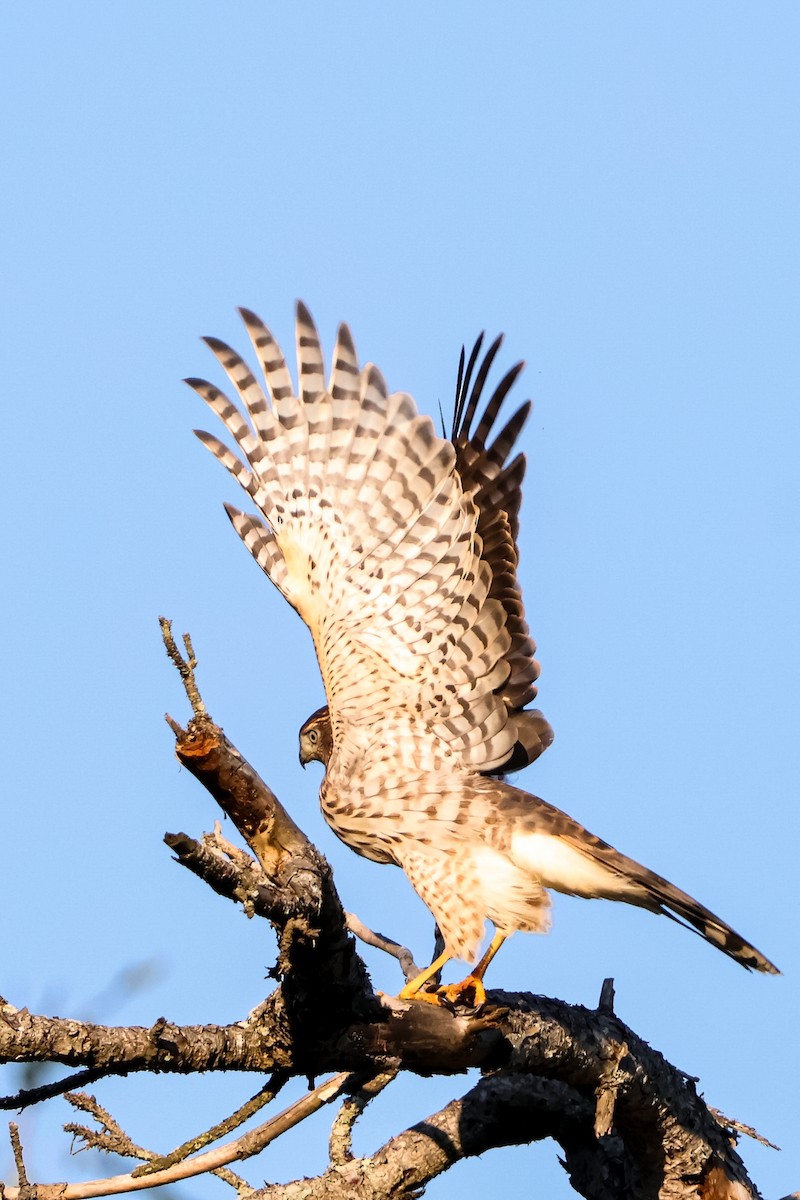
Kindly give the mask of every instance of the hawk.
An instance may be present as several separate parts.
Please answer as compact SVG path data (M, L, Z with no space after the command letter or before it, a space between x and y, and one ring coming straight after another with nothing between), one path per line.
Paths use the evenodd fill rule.
M328 384L319 337L307 307L297 303L297 390L274 336L252 311L240 310L266 383L266 391L240 355L218 339L205 339L227 375L241 407L207 380L187 380L219 417L239 453L205 431L196 434L249 494L257 514L225 506L234 527L260 566L308 626L312 635L328 702L300 730L301 760L319 759L326 767L319 798L327 823L348 846L373 861L398 865L431 911L444 939L445 951L400 993L407 998L418 995L449 958L476 964L465 982L478 1001L483 997L482 974L504 939L515 931L546 932L550 921L549 888L576 896L624 901L686 924L746 968L777 973L769 959L692 897L595 836L566 814L506 781L505 774L532 761L553 739L544 716L528 708L538 673L516 573L516 538L524 457L507 462L530 407L519 408L487 448L501 404L522 366L513 367L494 392L474 432L470 430L498 342L491 347L470 391L480 340L465 371L462 352L452 438L441 438L407 393L390 393L375 365L360 367L348 327L339 325ZM477 962L487 919L497 930L487 951Z

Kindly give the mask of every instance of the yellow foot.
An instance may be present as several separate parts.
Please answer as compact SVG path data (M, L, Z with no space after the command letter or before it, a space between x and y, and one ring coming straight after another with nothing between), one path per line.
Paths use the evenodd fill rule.
M486 969L505 939L506 934L496 931L491 943L487 950L468 976L458 984L428 989L428 987L451 957L447 951L443 952L423 971L405 985L397 997L401 1000L419 999L453 1009L458 1008L468 1008L474 1011L481 1009L486 1003L486 993L482 980Z
M439 988L435 994L438 998L438 1002L447 1007L467 1007L473 1009L482 1008L486 1002L486 994L482 979L470 973L462 982Z
M413 999L445 1007L454 1010L458 1008L468 1008L476 1011L486 1004L486 992L481 979L471 975L459 983L439 987L434 990L410 989L408 985L400 992L398 998L402 1000Z
M409 996L404 996L402 992L398 995L400 999L412 999L416 1001L421 1001L436 1005L441 1005L442 1001L439 994L439 989L427 991L418 991Z
M451 956L447 952L443 952L424 970L411 980L407 982L397 997L402 1000L410 999L423 995L422 990L441 970Z

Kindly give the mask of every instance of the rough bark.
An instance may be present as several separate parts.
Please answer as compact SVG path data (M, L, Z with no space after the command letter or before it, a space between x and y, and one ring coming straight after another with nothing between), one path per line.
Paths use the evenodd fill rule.
M331 1090L352 1093L329 1169L319 1178L263 1189L264 1199L409 1197L456 1162L501 1146L551 1138L559 1144L573 1188L589 1200L756 1197L736 1150L733 1136L696 1093L694 1082L666 1061L614 1015L612 991L606 986L597 1010L530 995L490 991L487 1004L479 1013L375 996L353 940L328 865L262 780L205 712L195 690L193 719L185 731L172 721L179 759L211 793L245 838L257 861L209 834L201 843L182 833L165 838L177 860L220 895L271 921L278 938L275 991L246 1019L229 1026L177 1026L164 1019L150 1027L116 1028L34 1014L0 1003L0 1062L55 1062L90 1073L90 1078L134 1072L248 1071L315 1078L330 1072L349 1072ZM455 1075L477 1066L484 1077L461 1097L362 1160L350 1156L346 1130L369 1097L370 1080L384 1086L400 1071ZM8 1189L9 1200L103 1194L57 1185ZM67 1090L75 1076L8 1100L21 1106ZM215 1158L215 1167L253 1153L256 1140L249 1135ZM121 1191L168 1181L149 1167L148 1182L117 1183L112 1190Z

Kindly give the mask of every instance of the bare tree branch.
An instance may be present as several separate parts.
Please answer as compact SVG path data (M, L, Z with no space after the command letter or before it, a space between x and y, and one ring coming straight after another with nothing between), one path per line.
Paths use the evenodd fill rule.
M17 1124L13 1122L9 1124L9 1129L12 1151L18 1176L20 1190L28 1189L29 1183L22 1148L20 1137L19 1128Z
M292 1069L293 1061L290 1036L279 992L275 992L261 1008L257 1020L226 1025L177 1026L161 1018L150 1028L136 1026L118 1027L100 1025L74 1019L37 1016L0 1000L0 1062L56 1062L71 1066L83 1066L116 1075L145 1071L186 1074L215 1069L264 1072Z
M223 1121L219 1122L206 1131L186 1141L166 1155L153 1157L143 1166L134 1171L133 1175L142 1175L163 1171L223 1137L248 1120L258 1111L273 1101L290 1076L285 1073L276 1073L260 1091Z
M109 1072L104 1069L89 1069L77 1072L56 1081L30 1089L23 1089L12 1095L0 1098L0 1109L18 1111L44 1101L66 1093L78 1087L86 1086L105 1077Z
M502 1145L524 1144L552 1136L563 1144L579 1143L592 1121L592 1104L559 1083L548 1083L527 1078L502 1076L482 1080L461 1099L453 1101L438 1112L396 1136L369 1157L334 1163L320 1178L281 1185L271 1185L257 1193L254 1200L341 1200L349 1196L356 1200L416 1197L432 1179L461 1161ZM594 1194L602 1200L616 1200L626 1192L612 1190L616 1172L608 1188ZM611 1161L606 1154L605 1168Z
M250 1156L332 1098L350 1092L331 1133L331 1166L319 1179L263 1188L264 1200L409 1196L451 1165L497 1146L554 1138L561 1147L573 1187L591 1200L623 1196L638 1200L744 1200L757 1194L734 1147L734 1131L754 1132L708 1109L690 1076L667 1063L615 1015L613 981L605 980L597 1010L524 994L493 992L479 1014L375 996L347 924L412 969L407 951L344 915L328 866L263 781L209 717L195 684L196 659L188 640L185 659L171 642L170 656L180 670L195 713L186 730L170 719L179 757L233 820L257 861L216 833L198 841L182 833L165 837L179 862L213 889L273 923L278 939L277 988L245 1019L232 1025L177 1026L162 1018L151 1027L108 1027L75 1020L37 1016L0 1000L0 1062L55 1062L82 1069L79 1078L144 1071L182 1073L213 1070L253 1071L277 1076L247 1105L165 1156L137 1146L93 1100L101 1131L72 1126L73 1131L99 1147L123 1146L146 1163L127 1175L81 1184L28 1185L18 1137L14 1146L21 1186L5 1190L8 1200L76 1200L159 1185L207 1171L218 1171L243 1194L250 1186L227 1170L229 1163ZM463 1097L393 1138L367 1159L352 1157L352 1126L370 1097L403 1069L423 1075L459 1073L478 1066L485 1077ZM281 1114L225 1146L202 1149L246 1119L289 1076L319 1077L330 1072L336 1076ZM74 1077L6 1099L29 1102L64 1091Z
M182 656L176 645L172 631L172 623L166 618L160 616L159 621L162 633L162 637L167 653L180 675L189 701L195 716L201 717L206 715L206 710L197 686L195 676L195 669L197 662L190 635L186 632L183 636L186 658Z
M397 1070L378 1074L368 1079L345 1100L333 1124L329 1140L329 1154L332 1165L341 1165L352 1160L353 1156L351 1150L352 1136L355 1123L369 1103L397 1077Z
M98 1131L72 1122L64 1125L65 1131L84 1143L83 1147L141 1160L144 1165L136 1168L131 1174L132 1179L155 1170L167 1168L158 1166L160 1155L136 1144L107 1111L93 1097L82 1094L73 1094L66 1097L73 1106L90 1114L101 1127ZM253 1189L245 1181L225 1167L220 1166L210 1172L235 1188L240 1195L250 1193ZM176 1162L188 1156L189 1150L180 1157L175 1157Z
M35 1200L88 1200L92 1198L149 1189L214 1171L234 1161L241 1161L257 1154L284 1133L338 1097L351 1079L349 1073L341 1073L313 1090L275 1117L234 1141L204 1154L175 1163L166 1170L146 1175L136 1172L73 1184L57 1183L35 1185ZM22 1188L6 1187L4 1200L25 1200ZM150 1152L135 1147L135 1157L149 1156ZM120 1128L105 1111L101 1110L112 1128ZM114 1146L104 1147L98 1139L97 1146L118 1152Z
M408 981L414 978L420 973L420 969L415 962L411 953L406 947L387 937L370 929L354 914L349 912L345 914L348 929L362 942L375 948L382 950L399 961L404 977Z
M762 1135L752 1126L743 1122L728 1117L715 1107L708 1106L709 1111L720 1126L731 1131L736 1134L740 1133L768 1148L777 1151L782 1149Z

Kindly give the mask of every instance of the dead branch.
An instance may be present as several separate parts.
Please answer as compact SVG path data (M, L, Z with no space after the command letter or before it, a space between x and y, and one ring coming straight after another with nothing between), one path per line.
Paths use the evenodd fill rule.
M338 1097L347 1085L351 1077L348 1073L342 1073L314 1089L281 1113L234 1141L204 1154L175 1163L166 1170L144 1175L136 1172L74 1184L59 1183L34 1185L32 1200L88 1200L92 1198L143 1190L212 1172L234 1161L242 1161L259 1153L277 1138ZM117 1130L122 1136L120 1146L128 1139L108 1114L97 1106L104 1124L108 1123L113 1132L113 1145L102 1145L102 1135L95 1135L96 1147L117 1152ZM4 1188L5 1200L25 1200L22 1186ZM150 1152L133 1146L134 1157L149 1157ZM80 1126L80 1137L86 1132Z
M663 1174L665 1148L669 1149L670 1169L677 1179L698 1174L705 1164L719 1166L730 1178L747 1181L725 1124L718 1122L698 1095L694 1083L645 1043L617 1017L539 997L491 991L490 1004L479 1016L460 1015L432 1005L386 1001L378 1017L365 1022L352 1021L326 1043L310 1035L307 1048L301 1028L299 1046L287 1031L280 1070L293 1074L319 1075L329 1070L371 1072L404 1069L423 1074L460 1072L472 1066L525 1078L559 1082L591 1103L592 1117L586 1137L598 1145L611 1133L625 1145L637 1146L637 1164L647 1178ZM255 1015L238 1025L215 1029L210 1041L200 1041L206 1055L192 1054L192 1039L208 1032L164 1026L172 1057L158 1056L158 1039L148 1030L103 1030L109 1042L127 1035L142 1036L141 1058L126 1060L126 1069L146 1069L141 1060L166 1064L160 1068L185 1071L209 1069L273 1069L282 1024L274 1021L280 990ZM25 1020L41 1022L41 1036L47 1038L29 1058L51 1059L61 1033L57 1025L69 1026L73 1042L78 1023L26 1016ZM12 1026L0 1022L0 1049ZM226 1036L237 1039L225 1060ZM600 1114L602 1136L598 1139L594 1128ZM91 1043L89 1028L76 1031ZM613 1092L613 1106L606 1106L609 1089Z
M242 1106L224 1120L216 1124L206 1131L186 1141L166 1155L152 1157L145 1166L139 1168L132 1174L137 1175L163 1171L223 1137L248 1120L258 1111L273 1101L290 1076L285 1073L275 1073L264 1087Z
M221 854L205 837L199 842L185 833L165 834L164 842L173 852L177 862L201 879L219 895L242 904L247 915L257 915L267 919L280 929L291 919L298 919L308 911L308 902L295 890L284 886L269 877L257 863L241 852L246 861L239 860L235 863Z
M347 912L345 916L348 929L361 941L365 944L381 950L398 960L406 981L413 979L420 973L420 969L415 962L411 953L408 949L392 939L370 929L353 913Z
M725 1129L730 1130L732 1134L743 1134L751 1139L768 1148L779 1152L781 1148L759 1133L753 1126L727 1116L715 1107L708 1105L709 1111L720 1126Z
M408 1195L454 1163L494 1147L552 1137L561 1145L574 1188L592 1200L621 1195L643 1200L695 1197L699 1200L741 1200L756 1193L734 1148L734 1122L714 1116L697 1093L694 1080L665 1061L614 1014L612 981L605 981L598 1010L527 995L491 992L487 1006L477 1016L428 1004L375 997L354 944L327 863L287 814L275 796L208 715L196 689L194 653L187 642L187 660L175 652L195 713L186 731L171 719L179 758L227 812L257 859L257 863L216 835L199 842L183 834L166 837L179 862L215 890L270 920L278 934L277 988L248 1018L230 1026L177 1026L162 1018L151 1028L115 1028L35 1015L0 1001L0 1061L49 1061L102 1073L244 1070L289 1077L337 1073L334 1080L232 1144L197 1152L237 1124L238 1112L164 1157L127 1175L80 1185L27 1185L7 1190L8 1200L67 1200L149 1187L219 1168L254 1153L307 1113L346 1089L353 1093L333 1128L330 1169L316 1180L264 1189L264 1198ZM393 1139L368 1160L351 1157L351 1127L373 1089L403 1069L424 1075L457 1073L479 1066L486 1077L465 1096ZM129 1141L129 1149L147 1162L156 1156ZM99 1145L111 1136L108 1122L94 1137ZM383 947L402 960L396 944L377 937Z
M254 1200L372 1200L416 1198L430 1181L459 1162L502 1145L525 1144L552 1136L564 1147L570 1172L580 1170L580 1143L592 1119L592 1104L561 1084L506 1076L484 1079L461 1098L398 1135L368 1157L333 1163L318 1179L269 1186L255 1194ZM583 1193L607 1200L630 1194L613 1188L621 1176L610 1155L601 1150L594 1163L606 1171L614 1170L601 1190Z
M131 1178L158 1170L165 1170L172 1162L161 1165L160 1155L136 1144L107 1111L93 1097L76 1093L66 1097L73 1106L91 1115L100 1126L99 1130L73 1123L64 1124L65 1131L84 1143L83 1147L116 1154L122 1157L132 1157L141 1160L143 1164L131 1173ZM235 1188L240 1195L252 1192L250 1185L225 1167L219 1167L210 1172ZM182 1156L175 1151L169 1157L178 1162L189 1155L188 1148ZM252 1102L242 1107L247 1110Z
M12 1095L0 1098L0 1109L21 1111L26 1108L57 1096L64 1095L78 1087L86 1086L105 1077L109 1072L103 1069L90 1069L76 1072L59 1080L32 1089L23 1089Z
M9 1126L10 1140L18 1178L20 1191L23 1191L29 1187L29 1183L22 1148L20 1137L19 1128L16 1123L11 1122Z
M329 1142L329 1156L332 1165L342 1165L354 1159L351 1149L352 1137L355 1123L370 1102L386 1088L398 1075L398 1070L381 1073L365 1080L361 1086L345 1099L332 1127Z
M79 1111L86 1113L97 1122L99 1130L73 1122L65 1123L64 1128L74 1139L83 1143L79 1149L93 1149L115 1154L119 1156L147 1160L154 1156L152 1152L134 1143L108 1111L92 1096L82 1093L72 1093L65 1096L69 1103Z
M211 1070L255 1071L264 1073L292 1068L293 1062L289 1032L278 991L261 1008L257 1020L222 1026L210 1025L178 1026L161 1019L149 1028L137 1026L119 1027L107 1026L71 1019L36 1015L0 1000L0 1062L53 1062L71 1066L81 1066L115 1075L144 1071L185 1074Z
M182 656L176 645L172 632L172 622L161 616L159 622L162 633L162 637L168 656L176 667L180 675L193 712L196 717L206 716L206 710L196 683L195 672L197 662L190 635L184 632L183 639L186 657Z

